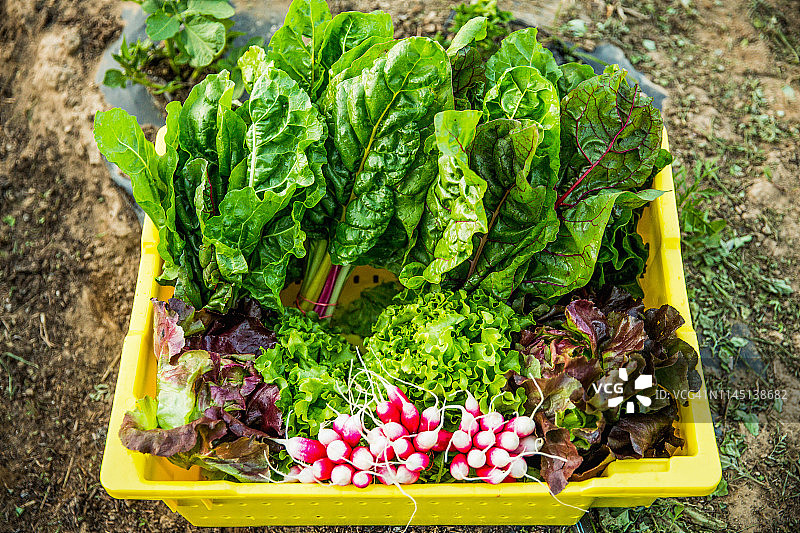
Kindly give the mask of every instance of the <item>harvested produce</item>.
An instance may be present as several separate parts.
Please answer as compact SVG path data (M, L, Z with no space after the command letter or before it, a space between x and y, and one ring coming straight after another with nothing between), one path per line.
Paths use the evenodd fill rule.
M650 188L654 177L672 158L661 148L663 123L659 112L617 65L596 76L585 64L557 65L532 28L510 34L487 62L479 56L487 20L479 17L464 24L447 49L427 37L394 40L391 18L383 12L331 14L322 0L295 0L268 48L250 47L239 62L249 99L238 102L226 71L205 78L183 103L170 102L161 156L129 114L117 109L97 114L94 133L102 153L131 176L135 197L158 229L164 267L158 283L175 286L175 299L155 303L156 399L146 398L127 416L119 435L129 449L164 456L182 466L199 465L209 478L352 485L543 480L555 496L570 482L597 476L615 459L670 456L684 444L674 430L679 410L674 399L653 396L657 387L675 392L698 389L697 354L675 334L684 321L671 306L645 310L637 296L649 249L634 229L644 207L663 193ZM377 286L345 309L333 310L356 265L387 269L400 283ZM282 291L293 282L301 284L295 302L281 301Z

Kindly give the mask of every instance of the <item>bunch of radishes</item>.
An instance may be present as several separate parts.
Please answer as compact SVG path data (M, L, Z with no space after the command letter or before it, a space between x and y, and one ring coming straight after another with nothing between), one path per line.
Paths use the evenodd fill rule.
M432 452L444 452L446 462L450 452L456 453L449 465L451 476L457 480L478 480L494 484L526 477L528 467L525 457L539 453L543 441L533 436L535 425L530 416L517 416L508 421L498 412L482 413L475 398L469 393L464 406L429 407L420 412L397 386L384 382L388 399L376 402L375 417L364 408L355 415L341 414L333 422L332 427L320 429L317 440L295 437L282 441L293 460L300 464L292 467L285 480L305 483L328 482L337 485L353 485L360 488L366 487L375 479L387 485L412 484L418 480L421 472L430 466ZM452 433L443 429L444 412L448 409L457 409L462 413L458 429ZM367 430L362 418L368 414L376 427ZM475 475L470 477L470 468L474 469Z

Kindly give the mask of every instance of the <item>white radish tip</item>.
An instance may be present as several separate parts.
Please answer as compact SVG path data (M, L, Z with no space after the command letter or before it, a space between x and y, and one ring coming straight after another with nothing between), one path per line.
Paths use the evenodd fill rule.
M355 487L360 488L365 488L371 484L371 476L368 472L360 471L354 474L352 478L352 483Z
M408 434L408 430L400 424L396 422L390 422L385 424L383 428L383 433L389 440L394 441Z
M420 433L414 437L414 445L417 451L424 452L430 451L437 444L438 440L438 432L431 430L429 431L424 431Z
M299 482L306 484L313 483L316 481L312 467L309 466L304 468L298 473L297 478Z
M329 479L333 468L334 464L331 460L326 458L323 458L316 461L311 465L312 467L315 479L319 481L325 481Z
M350 454L350 448L343 440L337 440L330 443L326 448L327 458L336 463L343 462Z
M499 447L504 449L508 451L513 451L517 449L520 445L520 438L514 432L510 431L503 431L497 435L496 444Z
M491 448L487 453L486 457L486 461L488 465L498 468L503 468L507 466L510 462L511 458L507 450L500 448Z
M456 449L461 452L467 452L472 446L472 440L469 435L463 431L459 430L455 432L454 431L451 441L452 446Z
M412 472L419 472L427 468L430 464L430 458L426 455L422 453L416 452L418 453L412 453L406 461L405 464L406 468Z
M410 455L414 453L414 449L408 439L400 439L392 443L392 447L397 457L403 460L407 459Z
M454 479L459 480L463 480L467 478L469 474L469 467L466 456L463 454L459 454L454 457L451 463L450 468L450 472Z
M486 449L495 444L496 438L494 432L487 430L485 431L477 432L473 440L475 446L481 449Z
M438 427L441 422L441 412L436 406L431 406L422 411L421 416L421 430L426 431L432 430Z
M523 438L532 434L536 429L535 423L531 417L525 415L521 415L511 420L510 424L517 436Z
M343 413L339 415L334 420L332 425L334 430L341 435L344 430L345 425L350 418L350 414Z
M349 485L351 483L353 475L353 469L349 465L341 464L334 467L331 473L331 482L336 485L343 486Z
M355 449L352 454L351 459L354 466L360 470L369 470L375 465L374 457L368 448L362 446Z
M480 410L479 404L472 394L467 390L467 398L464 408L475 417L480 416L482 414Z
M467 433L472 436L479 431L480 427L474 416L471 413L467 412L463 414L459 427L459 429Z
M322 445L326 446L335 440L340 439L340 435L334 430L330 428L321 428L317 436L319 441Z
M402 484L412 484L419 480L419 474L411 471L406 467L404 465L400 465L397 469L396 479L397 483Z
M467 457L467 462L470 467L474 468L478 468L483 467L486 463L486 455L484 451L474 448L468 452Z
M494 485L502 483L506 476L505 472L497 468L487 466L487 467L476 469L477 476L483 479L487 483Z
M497 433L502 429L504 422L504 417L498 412L494 411L487 414L480 419L481 427L484 431L491 431Z
M516 479L519 479L525 476L527 473L528 466L526 461L520 457L516 457L511 460L508 470L511 476Z

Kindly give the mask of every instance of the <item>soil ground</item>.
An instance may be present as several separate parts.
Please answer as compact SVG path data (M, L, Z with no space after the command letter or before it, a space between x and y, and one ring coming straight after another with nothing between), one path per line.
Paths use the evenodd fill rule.
M665 114L682 193L697 177L710 192L704 195L681 194L685 208L728 223L722 232L686 231L685 259L696 327L702 335L709 383L718 388L746 386L786 390L795 395L784 404L740 399L714 403L718 435L726 463L726 488L711 498L660 500L650 509L592 511L584 521L589 531L800 531L800 414L798 410L800 338L800 147L800 12L793 0L504 1L500 6L544 23L550 33L589 48L604 40L620 45L636 66L669 92ZM108 108L93 80L99 54L120 33L120 2L109 0L23 0L0 3L0 413L0 531L194 531L161 503L113 500L99 485L99 472L119 354L127 325L138 262L139 225L128 198L113 185L91 137L94 111ZM395 18L399 34L437 34L450 12L450 3L442 0L336 0L334 10L383 8ZM512 527L484 531L517 531Z

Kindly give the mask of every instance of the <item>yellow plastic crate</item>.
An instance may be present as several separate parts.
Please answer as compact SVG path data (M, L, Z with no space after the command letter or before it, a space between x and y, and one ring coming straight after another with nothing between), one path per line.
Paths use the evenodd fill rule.
M250 483L202 480L198 469L184 470L161 458L127 451L117 436L125 412L134 408L136 399L155 392L156 361L152 345L152 297L169 298L172 289L160 287L154 280L163 266L156 249L158 234L149 218L143 228L140 264L129 331L124 344L101 472L101 484L114 498L159 500L197 526L310 525L406 525L415 507L395 486L372 485L366 489L322 485ZM679 454L667 459L618 460L610 464L600 477L570 484L558 497L566 506L553 499L544 485L532 482L502 484L464 483L413 485L403 488L419 505L412 524L508 524L569 525L577 522L588 507L625 507L649 505L658 497L702 496L712 493L721 478L721 467L707 400L696 399L680 409L679 433L687 442ZM644 282L645 302L648 308L670 303L688 320L678 335L697 349L697 339L691 325L681 257L680 239L671 168L667 166L655 179L654 187L667 192L646 209L637 229L651 248ZM360 269L358 284L350 282L343 292L342 302L354 299L362 289L382 280L378 271ZM157 151L163 151L163 129L157 141ZM668 146L665 131L664 148Z

